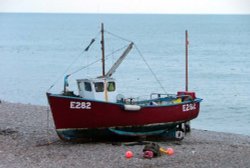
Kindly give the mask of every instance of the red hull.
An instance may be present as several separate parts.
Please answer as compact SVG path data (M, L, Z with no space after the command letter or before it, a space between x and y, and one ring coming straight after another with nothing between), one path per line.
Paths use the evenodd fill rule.
M151 124L172 123L176 123L185 122L193 119L197 117L199 112L200 105L201 99L198 98L191 102L185 102L177 104L157 106L142 106L141 110L135 111L130 111L124 110L123 104L102 102L90 100L85 99L76 97L71 97L59 95L48 94L48 98L51 109L53 116L56 129L69 129L100 128L104 128L124 126L141 126ZM185 109L186 105L190 105L196 108Z

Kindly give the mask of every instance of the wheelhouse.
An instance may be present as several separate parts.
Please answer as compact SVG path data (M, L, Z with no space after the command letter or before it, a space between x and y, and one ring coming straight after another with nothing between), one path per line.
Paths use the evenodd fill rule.
M89 99L103 101L112 102L116 102L116 94L117 96L116 87L116 83L114 79L112 78L97 78L93 79L79 79L78 78L77 83L79 94L80 97Z

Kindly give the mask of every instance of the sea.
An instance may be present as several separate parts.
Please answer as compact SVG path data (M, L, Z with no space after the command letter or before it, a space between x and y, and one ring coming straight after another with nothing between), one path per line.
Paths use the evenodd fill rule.
M101 23L104 23L105 35L105 42L106 66L104 70L108 71L129 43L133 42L135 46L113 75L117 82L117 90L126 97L149 97L150 93L163 93L174 94L178 91L185 91L185 31L188 30L189 42L189 77L188 90L196 92L196 96L203 99L198 117L191 122L192 128L240 134L250 135L250 29L250 15L206 15L124 14L58 14L0 13L0 99L4 101L47 106L46 92L59 93L63 90L63 84L64 76L70 74L69 81L69 87L77 94L76 79L102 76L102 70L100 61L101 57L100 34ZM96 40L85 52L92 39Z

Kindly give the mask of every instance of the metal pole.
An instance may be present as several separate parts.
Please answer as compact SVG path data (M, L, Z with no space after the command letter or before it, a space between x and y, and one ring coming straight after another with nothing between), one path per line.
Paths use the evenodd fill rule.
M186 62L186 66L185 70L186 74L186 87L185 88L187 92L188 90L188 47L189 43L188 38L188 32L186 29L185 34L185 48Z
M102 76L105 76L105 55L104 40L104 25L105 24L101 23L101 43L102 57Z

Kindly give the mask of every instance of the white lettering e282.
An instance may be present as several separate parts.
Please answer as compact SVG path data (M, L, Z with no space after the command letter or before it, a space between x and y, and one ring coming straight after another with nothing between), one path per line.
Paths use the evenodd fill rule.
M82 102L70 101L70 109L91 109L91 102Z
M182 108L183 112L190 111L191 110L195 110L196 108L196 104L195 103L193 104L186 104L182 105Z

